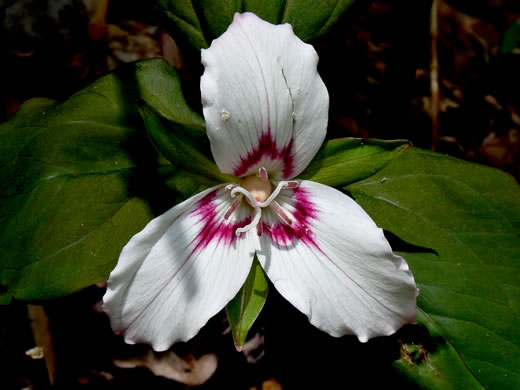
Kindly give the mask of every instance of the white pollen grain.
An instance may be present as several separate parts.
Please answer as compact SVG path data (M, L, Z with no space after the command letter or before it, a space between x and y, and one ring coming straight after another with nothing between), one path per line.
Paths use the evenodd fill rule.
M231 115L230 114L226 109L222 109L221 112L220 111L222 121L224 121L224 122L228 120L229 119Z

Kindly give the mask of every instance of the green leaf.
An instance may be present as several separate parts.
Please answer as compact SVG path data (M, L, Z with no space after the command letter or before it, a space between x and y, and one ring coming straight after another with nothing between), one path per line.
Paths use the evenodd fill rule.
M322 0L318 2L311 0L286 0L285 7L281 23L291 23L295 32L303 41L311 41L324 34L339 21L341 17L357 0Z
M421 292L418 299L420 313L419 322L436 334L439 340L430 348L425 350L426 357L417 369L417 381L426 383L428 388L460 388L458 380L472 388L488 388L511 389L520 388L520 203L520 188L511 176L494 169L462 161L443 155L410 148L374 176L345 187L381 227L391 232L406 243L401 253L407 260L414 274ZM430 361L437 361L434 375L425 375Z
M243 286L232 301L230 301L226 307L227 317L232 330L233 340L238 351L241 351L247 337L248 333L263 307L267 297L268 289L268 281L265 273L255 256L251 270Z
M196 126L190 123L183 123L173 120L169 120L159 115L151 106L143 105L140 109L142 115L150 138L157 149L166 158L174 165L196 176L197 180L209 186L227 182L236 181L235 177L221 173L213 159L209 140L205 130L200 126Z
M99 281L106 280L126 242L152 218L203 188L189 174L166 161L150 143L135 102L143 100L155 110L185 123L200 123L183 99L178 78L174 70L162 60L151 60L134 64L102 78L62 103L39 99L29 102L8 122L0 126L0 246L3 250L0 268L1 302L8 303L13 296L23 300L45 300L65 295Z
M346 138L328 141L323 145L307 168L298 177L298 179L310 180L334 187L343 187L347 185L366 178L372 175L382 168L390 161L398 156L410 147L410 142L403 140L388 141L369 139Z
M189 107L183 95L182 90L180 77L176 70L167 63L161 59L140 61L123 68L118 69L118 77L130 83L128 88L124 92L128 95L124 98L130 102L137 101L140 107L145 105L150 107L163 117L170 121L188 125L195 129L199 129L205 128L205 122L203 117Z
M453 390L464 389L482 389L482 385L477 379L467 368L457 352L444 338L435 325L428 320L419 309L417 317L418 325L416 330L419 335L408 340L401 340L401 358L395 361L393 365L396 370L423 389Z
M516 21L512 23L506 31L505 31L500 49L500 52L504 54L511 53L516 49L520 47L520 20L516 20Z
M232 22L233 16L236 12L253 12L263 19L273 24L290 23L298 36L305 41L311 41L325 34L350 8L354 3L370 0L322 0L318 2L312 0L187 0L182 2L174 0L157 0L154 5L164 17L166 26L174 37L182 36L196 49L207 48L212 40L220 36Z
M153 4L156 9L163 15L166 23L166 27L170 30L170 33L176 40L179 35L184 37L195 49L208 48L208 42L202 31L202 28L192 0L177 1L173 0L156 0Z

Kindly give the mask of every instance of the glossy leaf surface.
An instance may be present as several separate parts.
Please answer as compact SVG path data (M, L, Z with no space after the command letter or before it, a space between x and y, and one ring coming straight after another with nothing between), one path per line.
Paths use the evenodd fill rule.
M14 296L23 300L43 300L62 296L107 278L126 242L153 217L200 189L200 184L160 156L149 140L134 102L144 100L157 111L184 123L201 123L185 103L176 72L163 61L153 60L134 64L102 78L62 103L39 99L27 103L17 115L0 127L0 177L0 212L1 218L0 245L3 249L0 281L3 288L2 302L7 303Z
M425 383L427 388L518 388L520 384L520 250L520 188L511 176L494 169L461 161L447 156L415 149L411 149L392 161L374 176L351 185L347 189L380 226L396 235L401 240L402 254L408 261L421 291L418 299L419 321L437 337L424 351L425 357L420 364L400 362L416 380ZM436 369L426 369L435 358L439 363Z

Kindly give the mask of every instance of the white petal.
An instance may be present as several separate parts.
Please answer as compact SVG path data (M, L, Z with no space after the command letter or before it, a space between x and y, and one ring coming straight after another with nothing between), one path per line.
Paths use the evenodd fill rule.
M266 213L265 221L269 228L264 230L262 251L257 252L259 261L279 292L298 309L307 315L312 324L334 336L354 334L363 342L373 337L392 334L405 324L415 322L417 289L412 275L405 260L393 253L382 231L355 201L335 189L314 182L302 181L300 187L293 191L285 191L277 200L294 223L290 226L279 222L275 213Z
M273 25L262 20L252 13L235 14L233 22L222 36L213 41L210 48L202 51L202 62L206 68L201 80L202 103L213 154L217 164L222 172L240 176L257 173L259 167L265 167L270 175L277 180L292 178L302 172L314 156L324 140L328 118L328 93L317 71L318 56L312 46L304 43L294 34L290 24Z
M166 350L177 341L185 341L193 337L208 320L225 306L236 294L244 282L251 267L254 251L250 233L235 236L235 228L250 223L250 212L247 206L240 206L227 221L222 217L231 203L229 193L222 188L215 187L199 194L176 206L164 214L154 219L124 247L116 267L111 274L108 283L108 289L104 297L104 309L109 315L114 330L123 332L128 343L142 342L151 344L156 351Z

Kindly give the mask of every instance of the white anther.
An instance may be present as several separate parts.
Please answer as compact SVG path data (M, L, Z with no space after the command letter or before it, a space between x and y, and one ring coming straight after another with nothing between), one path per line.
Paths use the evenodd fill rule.
M226 212L223 218L227 220L240 205L243 197L240 193L233 202L232 204Z
M287 181L287 185L282 189L293 189L298 188L299 184L299 182L295 180L291 181Z
M276 213L280 218L282 221L288 225L292 225L292 221L287 215L277 201L273 201L275 202L272 202L271 207Z
M267 181L268 179L268 174L267 170L263 167L260 167L258 171L258 177L263 181Z

